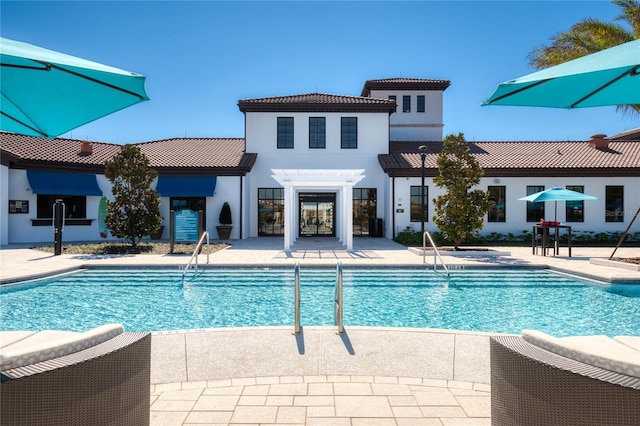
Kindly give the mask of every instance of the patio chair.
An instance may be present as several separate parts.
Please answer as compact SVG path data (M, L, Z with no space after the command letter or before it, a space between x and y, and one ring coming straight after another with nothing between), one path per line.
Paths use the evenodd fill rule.
M29 364L5 368L1 371L0 396L0 425L150 425L150 361L151 335L147 333L127 333L123 332L98 344L70 353ZM1 361L9 361L5 356Z
M556 242L555 238L556 238L555 234L549 233L549 229L538 229L535 236L536 240L535 250L536 256L540 248L543 252L543 256L547 254L548 250L553 250L554 255L556 255ZM547 233L545 240L544 238L545 246L543 248L543 232Z
M491 376L491 413L492 425L497 426L561 425L565 426L640 425L640 377L596 366L561 355L535 345L518 336L498 336L490 338Z

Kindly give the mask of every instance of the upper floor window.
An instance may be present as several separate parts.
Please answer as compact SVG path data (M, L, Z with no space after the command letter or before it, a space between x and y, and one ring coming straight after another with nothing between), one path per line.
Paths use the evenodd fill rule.
M624 222L623 197L623 186L605 186L605 201L606 205L605 216L605 222Z
M411 97L407 95L404 95L403 98L403 111L404 113L408 113L411 112Z
M357 149L357 117L341 117L341 149Z
M322 149L326 148L326 121L325 117L309 117L309 148L318 148Z
M389 95L388 98L390 100L396 101L397 99L396 95Z
M506 186L488 186L489 200L488 222L506 222Z
M527 210L526 215L526 222L538 222L544 219L545 215L545 202L533 202L527 201L526 206ZM527 196L545 190L544 186L527 186L526 190Z
M567 222L584 222L584 201L580 200L573 201L567 200L565 203L565 214ZM565 188L580 193L584 193L584 186L571 186L569 185Z
M294 117L277 117L277 149L294 149Z
M424 113L425 111L425 96L423 95L418 95L417 98L417 112L420 113Z

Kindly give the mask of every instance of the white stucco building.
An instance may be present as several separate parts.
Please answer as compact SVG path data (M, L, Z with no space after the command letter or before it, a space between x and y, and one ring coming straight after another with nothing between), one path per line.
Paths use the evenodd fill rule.
M444 131L443 100L449 80L394 78L366 81L359 97L316 93L240 100L237 105L245 117L245 138L175 138L137 144L160 175L154 186L161 195L161 214L165 217L163 239L169 238L169 211L184 209L203 210L205 228L215 239L220 208L225 201L231 204L233 219L232 239L268 236L283 236L283 249L292 249L300 238L329 236L338 238L347 250L353 248L353 235L392 238L406 228L420 229L421 158L418 147L425 145L425 230L435 231L432 200L443 192L431 180L437 175L436 156L441 149ZM599 135L580 141L469 142L470 149L486 172L478 188L489 191L492 202L482 233L521 234L542 218L554 220L554 203L528 203L517 199L556 185L599 197L594 201L558 203L556 220L572 225L574 232L622 232L627 228L640 204L640 146L637 132L608 138ZM113 238L104 230L100 220L101 198L112 199L110 182L104 177L104 162L120 151L120 145L60 138L47 140L1 132L0 204L0 244L52 242L51 203L61 197L70 208L63 238L66 242ZM635 223L630 232L639 231L640 223Z

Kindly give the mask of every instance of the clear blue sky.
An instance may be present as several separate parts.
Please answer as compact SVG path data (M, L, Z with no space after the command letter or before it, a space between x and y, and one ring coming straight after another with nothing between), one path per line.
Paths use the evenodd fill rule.
M527 53L587 16L613 22L620 10L608 1L376 1L311 2L185 1L52 1L0 1L0 35L146 75L146 88L151 100L107 116L62 136L108 142L127 143L175 137L244 137L244 116L237 108L238 99L319 92L358 96L366 79L409 77L451 80L451 85L444 93L444 134L463 132L468 140L584 140L594 133L614 134L640 126L640 119L615 112L615 107L568 110L498 106L480 107L480 103L491 95L498 83L535 71L528 66Z

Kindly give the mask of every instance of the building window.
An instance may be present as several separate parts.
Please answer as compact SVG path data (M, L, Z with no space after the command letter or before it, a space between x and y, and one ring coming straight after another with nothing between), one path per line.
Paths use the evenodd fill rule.
M407 95L404 95L403 98L403 112L406 113L410 113L411 111L411 97Z
M353 188L353 236L365 236L369 235L369 219L376 219L377 205L377 188Z
M86 196L73 196L57 195L37 194L37 219L49 219L53 218L53 206L57 199L61 199L65 206L65 218L70 219L86 219Z
M605 216L605 222L624 222L623 203L623 186L605 186L605 201L606 205Z
M417 112L420 113L424 113L425 111L425 96L423 95L418 95L417 98Z
M569 200L565 202L565 212L566 222L584 222L584 201L580 200L570 201ZM584 186L571 186L569 185L565 188L580 193L584 193Z
M277 117L277 149L294 149L294 117Z
M531 202L527 201L526 210L527 208L526 217L526 222L539 222L544 219L545 215L545 202ZM527 196L544 190L544 186L526 186L526 194Z
M410 186L410 222L421 222L420 218L421 212L422 197L421 190L421 186ZM423 222L428 222L428 186L424 186L424 213Z
M389 95L388 98L390 100L396 101L397 99L396 95Z
M202 228L206 229L206 197L170 197L170 209L177 212L183 210L202 211Z
M489 200L488 222L506 222L506 186L488 186Z
M309 117L309 148L313 148L322 149L326 148L326 121L325 117Z
M284 188L258 188L258 236L280 235L284 235Z
M341 117L341 149L357 149L357 117Z

